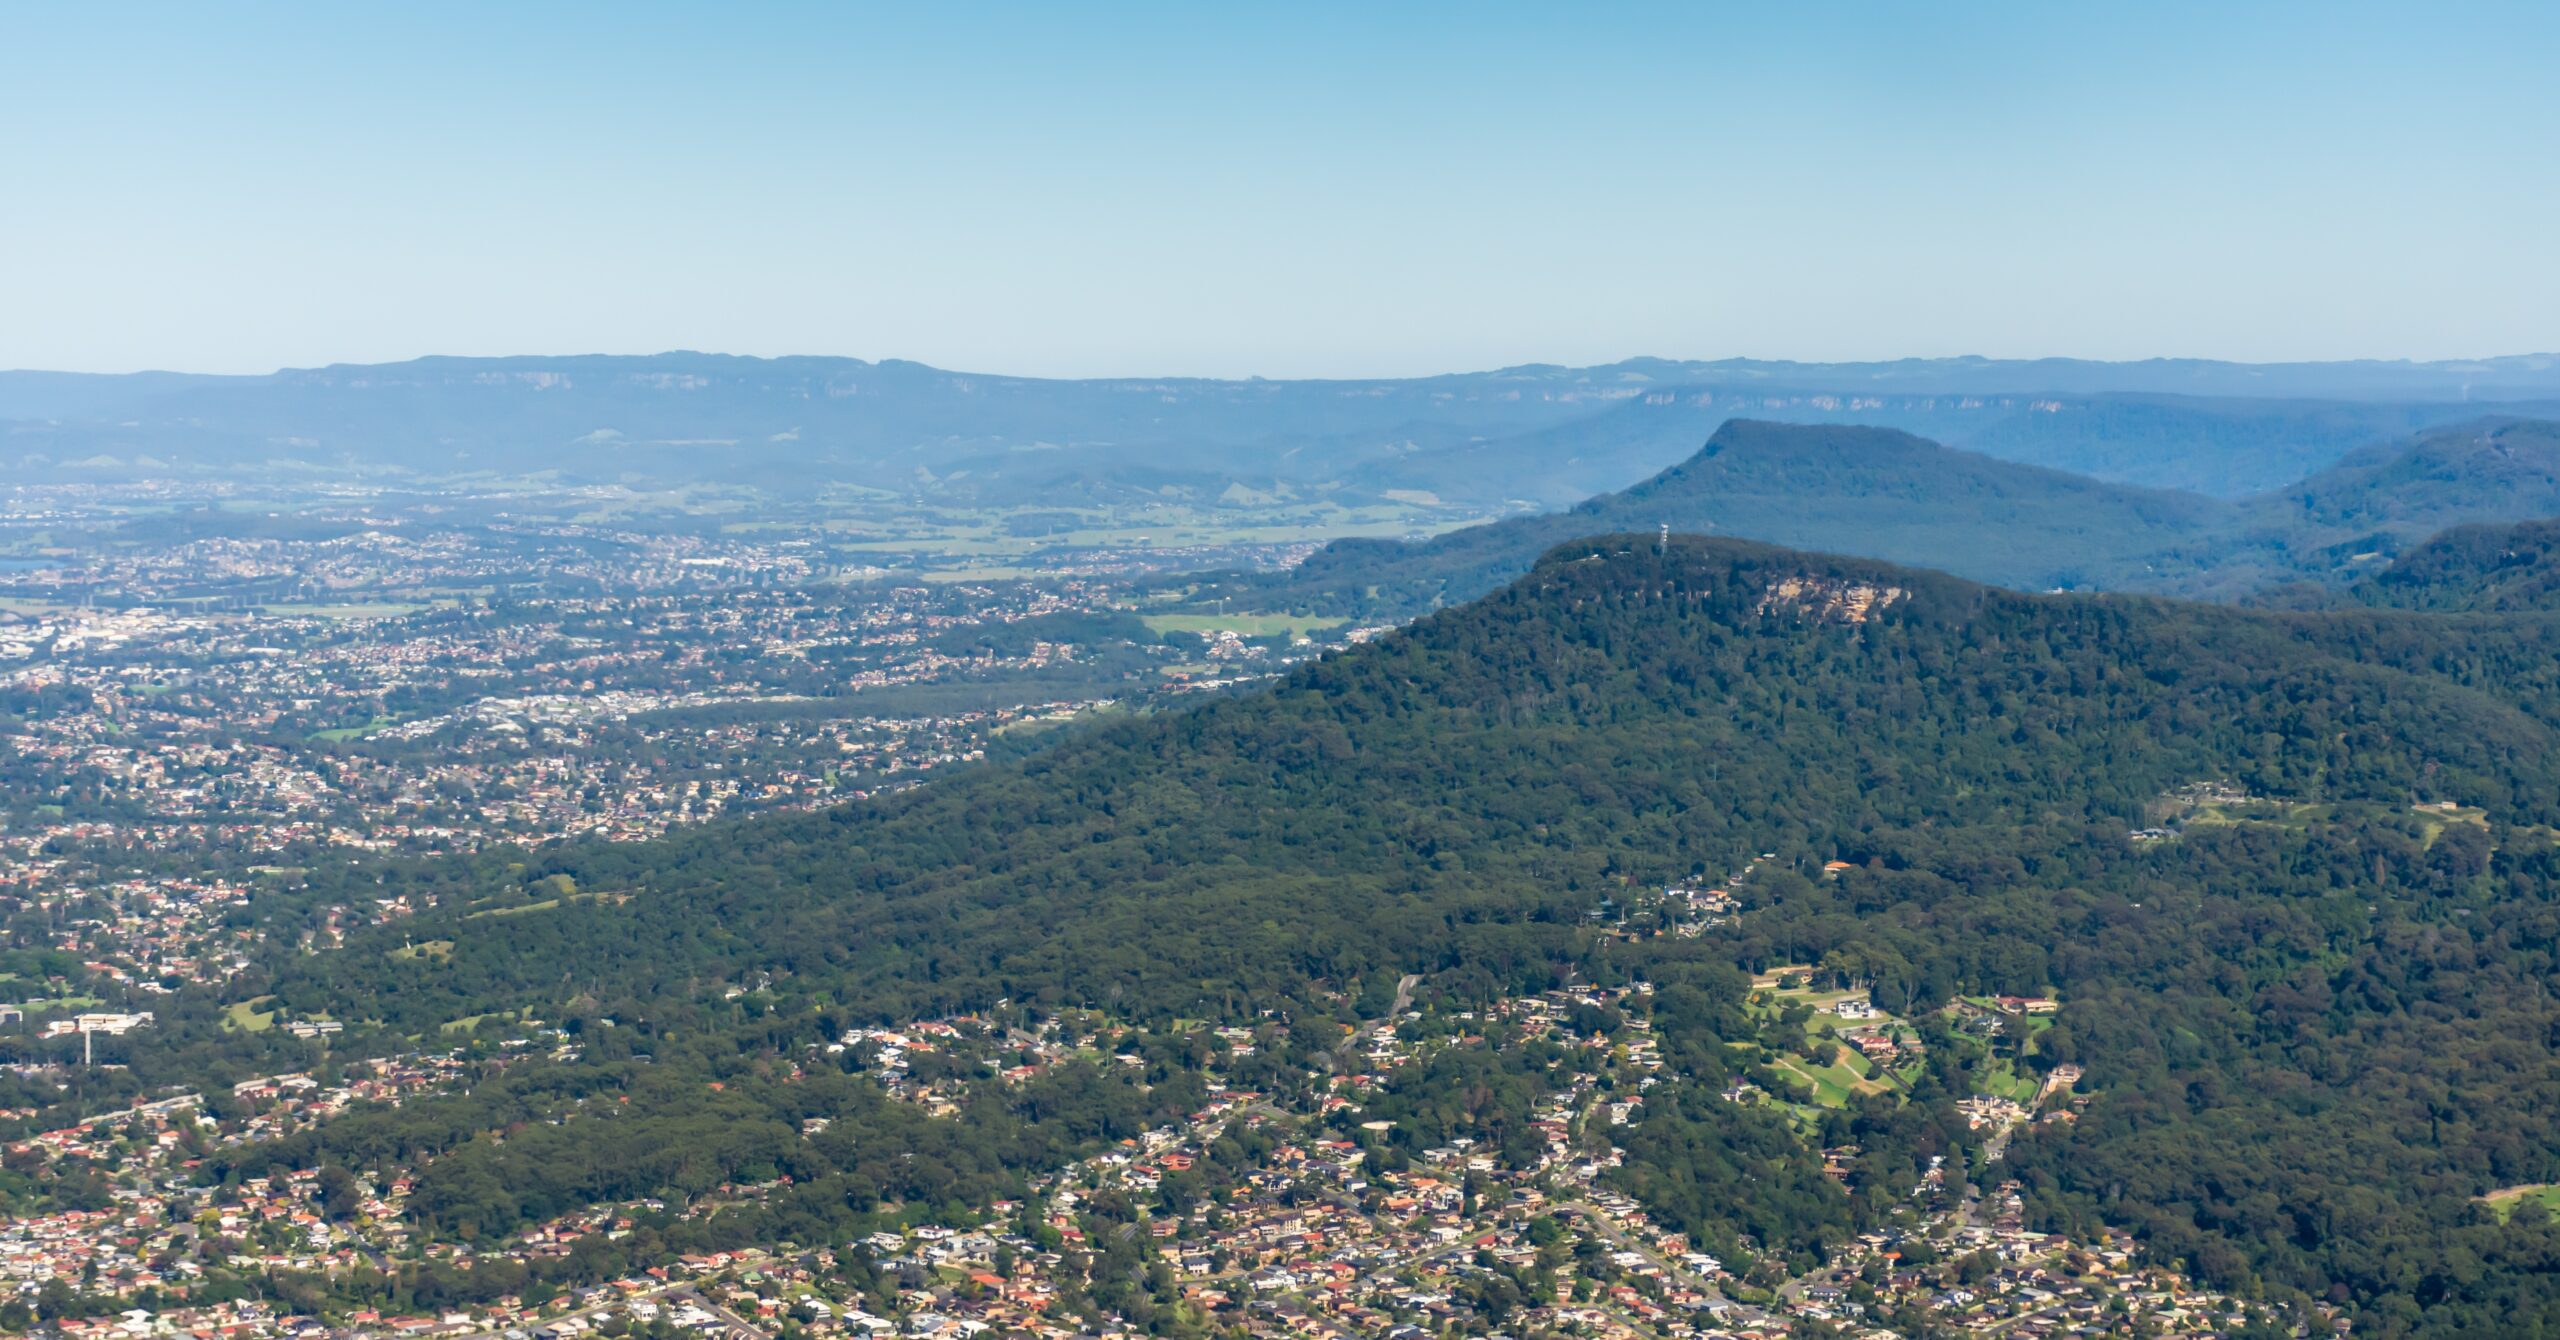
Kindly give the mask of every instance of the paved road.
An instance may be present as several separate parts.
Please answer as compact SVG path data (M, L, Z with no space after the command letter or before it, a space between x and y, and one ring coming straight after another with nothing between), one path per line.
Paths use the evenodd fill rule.
M570 1317L586 1319L591 1325L604 1316L643 1299L666 1305L695 1304L719 1317L736 1332L759 1340L768 1340L771 1334L700 1293L697 1280L686 1279L668 1283L627 1296L618 1296L598 1305L546 1318L518 1322L514 1325L531 1333ZM456 1328L426 1333L447 1340L503 1340L503 1329ZM752 1264L761 1254L743 1254L737 1258L740 1264Z
M1984 1196L1982 1184L1968 1171L1968 1191L1958 1215L1959 1226L1985 1228L1991 1227L1982 1214ZM2006 1150L2017 1128L2013 1125L2004 1125L1985 1138L1980 1170L1986 1172L2004 1158Z
M1334 1049L1337 1054L1347 1054L1373 1038L1379 1030L1392 1024L1410 1007L1414 987L1421 981L1419 974L1408 974L1399 979L1390 1007L1378 1018L1359 1026Z
M697 1290L688 1290L690 1300L721 1318L743 1335L760 1340L768 1340L770 1334L725 1306L712 1300Z
M1772 1315L1730 1299L1712 1282L1690 1271L1684 1264L1667 1259L1640 1240L1622 1230L1597 1206L1587 1201L1573 1201L1564 1206L1578 1212L1603 1237L1623 1248L1635 1251L1671 1278L1706 1295L1713 1302L1722 1304L1730 1316L1747 1325L1766 1324L1775 1320Z

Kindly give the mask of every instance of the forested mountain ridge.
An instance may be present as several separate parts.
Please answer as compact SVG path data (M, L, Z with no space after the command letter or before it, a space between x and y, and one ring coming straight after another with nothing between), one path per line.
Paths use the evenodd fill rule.
M2234 501L2290 486L2373 444L2401 442L2438 427L2476 420L2489 408L2469 401L2376 402L2122 393L2087 395L2015 392L1996 396L1858 393L1777 387L1728 391L1665 385L1585 416L1506 435L1472 435L1459 442L1424 442L1352 469L1343 480L1354 488L1431 490L1453 499L1526 502L1562 509L1675 464L1729 421L1747 420L1889 428L1979 455L2141 488L2180 490ZM2540 399L2495 405L2500 413L2541 418L2560 414L2560 401Z
M2536 521L2504 526L2474 525L2450 528L2400 556L2391 566L2358 589L2356 594L2368 604L2404 608L2485 612L2560 611L2560 521Z
M2560 512L2560 423L2490 418L2367 449L2290 487L2234 503L2189 493L2139 489L1957 450L1887 428L1727 421L1693 457L1626 490L1593 498L1563 512L1501 519L1416 542L1336 540L1287 573L1213 577L1205 595L1272 606L1326 608L1369 617L1396 617L1479 595L1520 574L1548 547L1588 533L1669 526L1913 563L2020 589L2111 589L2230 598L2286 581L2346 582L2436 529L2466 521L2510 521Z
M1698 1184L1672 1162L1773 1137L1717 1093L1746 969L1800 961L1839 965L1914 1014L1964 992L2057 992L2065 1003L2040 1064L2085 1064L2090 1116L2022 1138L2011 1157L2039 1223L2116 1221L2227 1288L2338 1301L2383 1335L2560 1323L2560 1234L2539 1217L2501 1223L2471 1198L2505 1184L2560 1180L2545 1122L2560 1094L2553 973L2560 972L2560 678L2550 615L2272 614L2141 598L2025 595L1890 565L1729 540L1617 535L1566 544L1511 587L1232 700L1077 732L1037 756L829 813L713 827L642 847L562 847L522 858L348 873L351 894L410 893L428 910L331 953L286 957L238 990L412 1034L506 1008L620 1022L586 1034L602 1056L738 1048L722 1075L824 1039L846 1019L892 1021L1008 1002L1158 1021L1299 1015L1319 990L1371 990L1413 972L1465 1000L1549 985L1570 972L1637 973L1694 996L1659 1028L1680 1065L1658 1129L1631 1141L1631 1176L1668 1220L1716 1242L1736 1234L1743 1184ZM494 1145L451 1112L451 1125L317 1149L406 1149L426 1159L420 1203L500 1232L530 1213L653 1175L591 1167L572 1133ZM1853 867L1831 878L1769 877L1729 933L1611 948L1587 929L1601 898L1767 850L1806 872L1835 856ZM613 1115L611 1151L684 1141L716 1171L766 1157L728 1133L770 1129L748 1113L706 1128L663 1099ZM1747 1207L1759 1243L1804 1252L1858 1221L1813 1183ZM2143 842L2166 800L2205 780L2264 799ZM1912 1097L1925 1112L1962 1089L1951 1071Z
M1955 450L1891 429L1736 420L1724 424L1694 456L1626 490L1592 498L1565 512L1504 519L1411 543L1367 539L1335 541L1289 572L1220 581L1211 593L1278 606L1306 605L1390 616L1468 599L1519 576L1549 547L1591 534L1669 528L1678 533L1708 532L1936 567L1972 578L2025 589L2118 584L2179 544L2234 520L2232 505L2196 495L2138 489Z
M2340 535L2423 535L2453 525L2485 520L2518 520L2560 513L2560 421L2489 418L2422 434L2412 442L2370 446L2295 485L2253 500L2252 507L2270 523Z
M674 836L657 845L580 847L529 866L528 880L568 872L581 887L650 888L657 894L542 920L619 933L671 912L700 918L704 939L675 951L694 968L772 965L829 977L858 971L892 1014L1062 989L1075 998L1107 996L1107 947L1209 935L1233 989L1252 989L1374 949L1374 924L1337 947L1310 922L1265 939L1219 915L1230 879L1293 871L1315 881L1285 898L1288 914L1507 890L1539 901L1620 870L1719 863L1774 839L1827 852L1876 825L2140 822L2147 801L2179 781L2219 770L2269 792L2392 801L2425 786L2532 821L2560 820L2559 759L2539 753L2553 727L2519 683L2483 687L2416 672L2420 659L2345 616L2272 616L2132 598L2035 598L1890 565L1727 541L1615 536L1569 544L1512 589L1288 676L1271 692L1089 731L1026 762L872 804ZM651 950L647 936L600 959L529 942L517 926L457 924L450 954L402 968L349 954L341 968L416 978L377 1005L420 1020L480 1003L474 968L531 986ZM2357 711L2430 722L2422 742L2398 743L2371 719L2320 713L2318 731L2267 696L2278 678L2335 691ZM884 961L857 962L957 920L979 924L939 953L929 989ZM1433 891L1436 874L1461 851L1474 875L1464 891ZM2168 728L2157 713L2210 702L2221 716ZM1177 952L1117 965L1142 977L1187 961ZM1136 914L1095 924L1062 898ZM790 869L792 880L740 879L741 863ZM1103 859L1132 861L1133 880L1097 880ZM1703 774L1682 779L1676 758L1713 757ZM1875 592L1854 622L1829 606ZM1182 913L1162 918L1138 905L1159 897ZM1919 771L1907 759L1924 751L1948 756ZM2397 625L2425 646L2431 625Z

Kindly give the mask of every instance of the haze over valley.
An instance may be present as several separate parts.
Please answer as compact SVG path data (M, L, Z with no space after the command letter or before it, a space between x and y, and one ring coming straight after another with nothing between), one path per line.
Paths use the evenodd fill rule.
M2548 243L2560 25L2539 8L1900 9L919 7L509 8L183 7L6 14L0 322L0 1333L50 1340L1996 1340L2550 1337L2560 1320L2560 251Z

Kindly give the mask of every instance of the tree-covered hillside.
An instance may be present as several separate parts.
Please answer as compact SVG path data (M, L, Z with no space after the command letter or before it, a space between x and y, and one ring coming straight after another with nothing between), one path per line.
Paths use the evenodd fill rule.
M2377 445L2285 489L2232 503L2191 493L2134 488L1952 449L1890 429L1735 420L1724 424L1696 455L1624 491L1594 497L1566 511L1499 520L1411 543L1366 539L1336 541L1288 572L1214 577L1194 595L1275 607L1315 608L1394 618L1475 597L1517 577L1547 548L1590 534L1669 527L1925 565L2017 589L2133 590L2224 599L2245 596L2287 582L2348 583L2377 570L2400 547L2457 522L2511 522L2560 512L2560 424L2500 418L2433 430L2413 440Z
M1514 588L1362 650L1297 671L1267 694L1092 731L1023 763L870 805L679 835L657 845L573 847L529 866L525 875L647 895L581 904L536 922L476 920L454 906L451 951L432 960L359 952L314 965L414 1022L456 1017L520 991L777 967L894 1014L1031 996L1103 1001L1115 991L1188 1009L1312 974L1354 972L1449 948L1449 924L1569 914L1617 875L1683 873L1777 843L1829 852L1876 828L2139 822L2148 800L2185 779L2231 775L2264 792L2381 801L2440 793L2522 818L2560 819L2548 725L2504 695L2378 662L2395 628L2140 600L2025 597L1932 574L1735 542L1612 538L1568 547ZM1830 606L1861 593L1877 605L1852 623Z
M1337 540L1288 573L1237 578L1213 584L1213 593L1271 605L1308 605L1393 616L1472 598L1519 576L1548 548L1587 535L1670 527L1674 532L1727 534L1775 543L1922 564L2021 589L2123 585L2186 542L2230 523L2232 506L2196 495L2144 490L1962 452L1890 429L1737 420L1724 424L1695 456L1624 491L1595 497L1567 511L1501 520L1410 544L1375 540Z
M2495 612L2560 610L2560 521L2538 521L2505 526L2478 525L2450 528L2405 554L2356 592L2367 603L2401 608Z
M278 1156L422 1158L422 1204L498 1232L541 1207L636 1191L656 1175L614 1151L682 1141L704 1177L759 1164L808 1091L734 1086L724 1104L788 1103L774 1119L697 1120L674 1098L686 1073L749 1079L844 1025L970 1010L1094 1008L1157 1028L1321 1016L1324 998L1371 999L1403 973L1470 1000L1592 973L1676 985L1688 1003L1657 1022L1677 1070L1662 1127L1631 1145L1631 1178L1672 1222L1802 1254L1863 1222L1812 1177L1785 1194L1692 1176L1710 1156L1740 1169L1793 1139L1713 1096L1733 1072L1744 970L1805 961L1873 982L1878 1000L1917 1017L1967 993L2058 993L2064 1004L2037 1065L2085 1065L2086 1117L2024 1137L2011 1156L2037 1222L2129 1224L2158 1252L2244 1294L2337 1301L2385 1335L2560 1325L2560 1229L2525 1212L2504 1221L2472 1199L2502 1185L2560 1181L2546 1116L2560 1101L2560 852L2560 669L2550 615L2266 614L2140 598L2021 595L1930 573L1723 540L1616 535L1564 546L1513 587L1239 698L1080 732L1033 757L836 812L713 827L645 846L558 848L521 859L347 871L345 897L408 893L428 910L331 953L287 956L237 987L389 1037L517 1008L588 1021L596 1059L654 1056L645 1076L580 1081L633 1102L552 1096L570 1121L531 1145L482 1137L528 1109L420 1109L411 1127ZM1602 939L1589 919L1606 898L1763 853L1782 854L1731 929L1696 939ZM837 1179L872 1145L906 1152L899 1185L958 1187L1028 1153L937 1152L932 1134L884 1124L807 1173ZM986 1129L1035 1148L1021 1120L1162 1101L1107 1089L990 1105ZM1910 1095L1930 1112L1972 1082L1950 1069ZM1935 1138L1875 1127L1870 1142L1907 1152Z
M1432 490L1445 500L1525 501L1561 509L1678 463L1728 421L1739 419L1895 429L1968 452L2135 487L2180 490L2233 501L2293 485L2364 447L2405 440L2433 428L2480 418L2479 402L2386 402L2147 394L2073 395L2025 392L1986 396L1823 390L1819 384L1741 391L1667 384L1604 410L1510 435L1476 435L1436 446L1422 440L1349 472L1344 481L1356 489ZM2560 410L2560 402L2536 399L2499 407L2514 416L2547 417Z
M2405 446L2382 445L2362 450L2295 487L2271 494L2268 502L2296 511L2306 523L2354 531L2394 527L2426 532L2477 517L2484 511L2538 516L2560 509L2560 422L2495 418L2427 433Z

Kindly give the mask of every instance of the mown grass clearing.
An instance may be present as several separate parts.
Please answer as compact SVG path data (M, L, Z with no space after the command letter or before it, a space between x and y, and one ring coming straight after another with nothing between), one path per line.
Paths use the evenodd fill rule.
M505 1010L469 1015L439 1025L439 1033L448 1035L471 1032L487 1021L511 1022L521 1017L530 1018L529 1010Z
M265 1032L276 1024L277 1012L262 1010L258 1006L274 1001L272 996L261 996L250 1000L234 1003L224 1011L224 1026L232 1030L247 1033Z
M2502 1223L2510 1217L2518 1206L2528 1201L2541 1205L2546 1210L2560 1215L2560 1184L2529 1184L2498 1189L2476 1198L2491 1208Z
M1976 1085L1980 1092L1990 1096L2005 1098L2023 1105L2031 1105L2042 1090L2042 1080L2031 1073L2021 1071L2004 1058L1994 1058L1980 1067L1975 1074Z
M352 620L402 617L430 608L430 604L411 602L350 602L346 603L273 604L260 607L262 612L272 617L299 617Z
M311 741L332 743L349 741L367 737L396 723L390 717L376 717L362 726L331 728L314 732L308 737Z
M478 910L464 915L464 920L505 917L553 909L564 904L586 902L617 904L626 900L628 894L597 891L575 892L522 904Z
M1241 636L1256 637L1284 633L1294 636L1336 627L1346 622L1343 618L1286 614L1158 614L1142 616L1142 621L1156 633L1179 632L1203 634L1231 631Z

